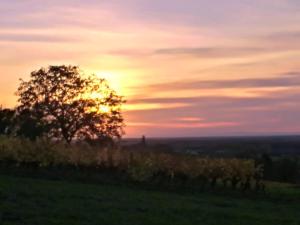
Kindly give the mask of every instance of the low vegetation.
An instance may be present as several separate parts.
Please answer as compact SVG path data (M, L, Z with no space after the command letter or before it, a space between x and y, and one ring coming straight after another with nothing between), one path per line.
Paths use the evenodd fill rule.
M138 182L153 183L160 185L166 183L171 184L175 183L182 186L195 185L201 189L227 188L238 189L245 191L249 190L264 191L264 185L262 181L263 173L263 168L253 160L239 159L218 159L198 157L171 153L167 153L137 150L123 150L117 147L112 149L105 147L91 147L90 145L83 143L70 146L63 143L54 143L46 139L39 139L34 142L24 139L2 136L0 139L0 161L2 165L12 165L22 167L31 166L39 168L68 167L79 168L89 168L95 171L111 171L122 174L130 180Z

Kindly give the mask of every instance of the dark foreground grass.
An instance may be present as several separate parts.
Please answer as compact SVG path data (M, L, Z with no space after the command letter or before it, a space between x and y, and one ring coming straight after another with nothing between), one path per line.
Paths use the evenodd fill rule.
M273 184L269 196L261 196L253 197L238 195L206 193L193 193L183 192L179 193L154 190L146 190L142 188L100 184L85 184L73 182L53 181L38 179L23 178L0 175L0 225L7 225L86 225L154 225L166 224L175 225L194 225L199 224L212 225L300 225L300 193L299 188L282 185Z

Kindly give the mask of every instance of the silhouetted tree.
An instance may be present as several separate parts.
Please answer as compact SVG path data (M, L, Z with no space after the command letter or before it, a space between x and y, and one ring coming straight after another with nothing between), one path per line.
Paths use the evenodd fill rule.
M79 139L87 139L116 138L120 138L123 133L123 118L121 112L121 106L124 101L122 97L117 95L108 85L104 79L100 79L95 76L83 76L77 66L51 66L46 69L42 68L31 73L31 78L28 82L22 80L18 92L20 106L18 108L18 113L25 110L31 114L31 118L37 119L39 124L47 128L47 135L54 138L63 139L70 144L74 138Z
M0 108L0 134L3 135L7 135L12 133L13 125L13 121L15 113L15 110L5 108L4 110L1 106Z

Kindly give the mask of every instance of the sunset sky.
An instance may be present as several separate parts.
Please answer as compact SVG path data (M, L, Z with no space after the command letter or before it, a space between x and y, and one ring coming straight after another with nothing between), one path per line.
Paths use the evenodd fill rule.
M294 0L150 0L42 0L0 0L0 104L6 107L14 107L16 103L15 91L19 83L19 78L28 79L31 71L50 65L70 64L79 66L86 73L94 73L109 80L111 86L128 100L124 108L127 138L144 135L160 137L183 136L295 134L300 132L300 0Z

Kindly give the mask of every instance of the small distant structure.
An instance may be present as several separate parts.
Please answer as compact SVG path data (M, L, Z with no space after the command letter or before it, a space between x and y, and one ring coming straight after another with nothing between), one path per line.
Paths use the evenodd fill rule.
M147 146L146 139L145 135L142 136L141 145L142 147L146 147Z

